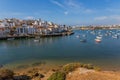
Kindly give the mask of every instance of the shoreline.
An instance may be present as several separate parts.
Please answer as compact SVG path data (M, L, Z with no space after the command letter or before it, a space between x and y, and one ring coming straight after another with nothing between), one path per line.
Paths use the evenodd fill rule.
M38 35L40 34L28 35L20 35L10 36L0 37L0 40L8 40L11 39L9 40L20 39L24 39L28 38L26 39L30 38L41 37L53 37L62 36L73 35L75 33L71 31L67 31L67 32L58 33L50 34L44 34Z
M103 66L99 64L89 63L85 62L73 61L63 61L65 62L61 61L57 60L58 61L50 60L43 60L39 61L35 61L31 62L32 61L27 62L29 61L22 63L24 62L17 62L3 65L3 68L6 68L14 70L25 69L33 67L37 67L43 65L41 66L49 67L50 66L55 67L62 66L69 63L76 63L76 62L84 64L93 64L94 66L98 66L99 67L104 71L115 71L116 73L116 71L120 72L120 68L113 66Z
M90 79L93 78L92 80L107 80L111 79L112 80L116 80L116 76L119 80L120 79L119 74L120 76L120 71L111 71L101 70L97 67L93 69L92 67L95 67L92 65L91 67L88 63L88 66L85 66L81 67L80 68L79 63L70 63L62 65L58 65L48 64L50 65L43 63L33 66L25 68L13 69L14 70L10 69L14 72L14 78L17 78L17 80L22 80L20 79L27 80L48 80L48 78L50 78L54 73L59 72L65 72L66 76L66 79L61 79L64 80L74 80L72 79L79 80L81 78L82 80L86 80L87 79L83 79L85 78L89 79L90 77ZM68 72L66 73L65 71L67 70ZM27 78L31 78L32 79L27 79ZM83 76L87 76L85 77L83 78ZM74 67L69 67L72 66ZM86 63L85 65L87 65ZM73 68L75 69L72 69ZM101 78L102 77L104 78ZM102 79L99 79L100 78Z

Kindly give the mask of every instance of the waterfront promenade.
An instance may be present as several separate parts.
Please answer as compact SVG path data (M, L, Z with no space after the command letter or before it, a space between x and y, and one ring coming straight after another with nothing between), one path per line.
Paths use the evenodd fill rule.
M16 39L25 39L29 38L42 37L51 37L64 36L71 35L75 33L71 31L68 32L57 33L51 34L40 34L26 35L18 35L10 36L6 36L0 37L0 40L4 40L13 39L11 38Z

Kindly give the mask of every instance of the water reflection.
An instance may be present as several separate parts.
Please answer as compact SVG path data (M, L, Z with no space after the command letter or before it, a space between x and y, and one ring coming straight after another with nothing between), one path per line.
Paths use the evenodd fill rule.
M46 38L48 37L44 38L40 38L40 41L38 42L34 42L34 38L30 39L26 39L14 40L10 41L4 40L6 41L0 41L0 46L1 44L0 48L9 48L16 47L17 48L25 46L24 47L38 46L42 45L55 43L57 40L62 39L62 37L52 37Z

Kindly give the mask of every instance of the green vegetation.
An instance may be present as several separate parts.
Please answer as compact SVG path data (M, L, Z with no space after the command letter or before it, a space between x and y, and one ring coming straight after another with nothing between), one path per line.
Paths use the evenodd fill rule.
M83 64L82 67L88 69L94 69L94 66L91 64Z
M71 63L69 64L68 64L64 66L63 65L62 71L66 73L66 74L73 71L77 68L82 67L80 68L93 69L97 71L100 71L101 69L100 68L95 66L91 64L87 64L75 63Z
M65 80L66 79L66 75L71 72L78 68L82 68L91 69L98 71L102 70L98 67L96 66L91 65L93 64L88 64L74 63L69 63L71 64L67 64L62 67L58 69L54 69L51 71L55 72L46 80ZM21 75L17 75L15 74L14 76L14 72L8 69L0 68L0 80L11 80L15 79L16 80L16 79L23 80L28 80L37 78L40 79L45 77L45 75L40 73L39 69L37 68L30 69L30 70L25 73L27 74Z
M14 72L8 69L0 69L0 79L4 80L7 79L12 79L14 74Z
M44 75L40 73L39 73L38 69L33 68L33 69L27 72L27 75L31 77L32 78L39 77L40 78L44 78Z
M96 66L94 66L94 70L99 71L101 71L101 68Z
M83 66L83 64L77 63L69 63L71 64L67 64L62 67L59 71L58 73L58 71L54 73L50 76L48 80L65 80L66 73L67 74L70 72L74 71L75 69Z
M62 72L56 72L52 74L47 80L65 80L66 76L66 74Z
M65 78L66 74L68 74L70 72L74 71L76 69L82 67L80 68L93 69L99 71L100 71L100 68L92 65L93 64L88 64L74 63L69 63L71 64L67 64L62 67L59 71L58 73L58 71L52 74L48 79L49 80L65 80L66 76Z
M81 67L82 64L78 63L72 63L68 64L64 66L63 65L62 71L66 73L72 72L73 71L77 68Z

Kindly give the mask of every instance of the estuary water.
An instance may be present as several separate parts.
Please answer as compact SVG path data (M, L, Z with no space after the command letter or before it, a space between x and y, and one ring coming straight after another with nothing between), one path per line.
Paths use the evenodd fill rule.
M112 38L112 34L113 35L120 32L112 29L111 32L107 32L111 34L109 35L103 35L109 30L99 30L92 32L94 31L86 30L87 31L76 30L74 35L69 36L55 37L41 38L39 42L34 42L34 39L25 39L6 41L1 40L0 43L0 64L7 66L14 65L26 64L30 64L35 62L44 61L53 63L58 64L62 64L72 62L90 63L101 67L104 69L116 70L120 70L120 39L118 38ZM102 40L100 43L96 43L94 39L95 39L98 34L101 35L102 35ZM84 42L79 41L84 38L85 39L87 40ZM79 34L79 37L75 37L78 36Z

